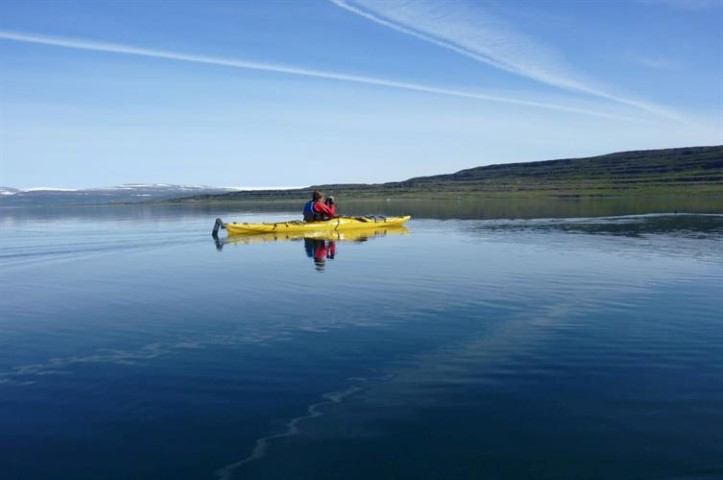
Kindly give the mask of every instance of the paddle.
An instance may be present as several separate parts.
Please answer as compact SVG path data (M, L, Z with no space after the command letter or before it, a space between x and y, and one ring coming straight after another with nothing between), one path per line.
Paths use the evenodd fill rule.
M384 220L387 218L384 216L348 216L340 215L333 218L342 218L353 219L361 222L365 222L367 223L372 222L376 223L380 220Z

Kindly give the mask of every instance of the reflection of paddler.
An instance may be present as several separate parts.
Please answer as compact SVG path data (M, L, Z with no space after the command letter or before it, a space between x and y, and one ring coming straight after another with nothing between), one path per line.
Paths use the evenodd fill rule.
M322 241L321 244L315 251L314 258L325 258L334 259L335 256L336 246L334 241Z
M389 235L403 235L409 233L408 229L402 226L394 226L392 227L385 227L344 231L293 232L285 232L251 235L240 235L223 238L214 237L217 249L220 251L227 245L237 245L257 243L305 240L316 240L356 242L358 243L367 241L369 239ZM313 254L308 256L313 257Z
M328 241L317 239L304 238L304 242L307 256L313 259L317 270L322 271L325 267L327 259L334 259L336 254L336 245L334 241Z

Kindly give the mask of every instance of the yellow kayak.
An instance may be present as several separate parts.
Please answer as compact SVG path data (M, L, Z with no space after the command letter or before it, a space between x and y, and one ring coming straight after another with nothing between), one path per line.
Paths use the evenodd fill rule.
M412 216L390 217L369 216L351 217L343 216L324 221L307 222L301 221L292 221L272 223L225 223L220 218L216 220L212 234L217 237L219 229L225 229L229 235L251 235L264 234L330 232L367 229L378 229L382 228L400 226L409 220Z

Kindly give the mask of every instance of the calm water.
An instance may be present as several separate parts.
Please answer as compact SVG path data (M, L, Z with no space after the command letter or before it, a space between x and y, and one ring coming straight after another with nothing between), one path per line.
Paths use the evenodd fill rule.
M648 215L591 218L519 220L417 215L404 231L327 243L298 240L213 243L210 232L215 216L244 221L296 218L299 213L222 211L121 207L0 212L0 479L509 479L524 478L723 479L723 215Z

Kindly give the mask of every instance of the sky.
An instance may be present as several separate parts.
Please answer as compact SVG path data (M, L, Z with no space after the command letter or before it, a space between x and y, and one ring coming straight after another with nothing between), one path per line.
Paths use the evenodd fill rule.
M0 185L24 189L40 187L87 188L133 183L156 183L237 187L285 187L335 183L376 183L458 171L483 165L581 157L631 150L723 144L723 0L492 0L202 0L126 1L4 0L0 3Z

